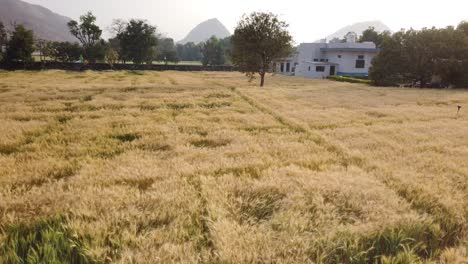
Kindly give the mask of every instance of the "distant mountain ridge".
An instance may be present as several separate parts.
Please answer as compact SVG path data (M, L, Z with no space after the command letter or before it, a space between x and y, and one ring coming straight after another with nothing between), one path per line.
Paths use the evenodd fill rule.
M67 17L57 14L46 8L39 5L30 4L20 0L0 0L0 19L8 30L13 30L13 24L22 24L27 28L33 30L36 38L54 41L66 41L75 42L78 40L70 34L67 24L71 19Z
M214 36L218 38L224 38L230 36L231 34L227 28L216 18L214 18L203 22L198 25L193 29L192 29L186 37L178 42L180 44L185 44L189 42L193 42L196 44L203 42Z
M361 22L350 25L347 26L340 29L334 33L326 37L326 40L329 41L335 38L337 38L342 39L347 33L351 32L355 32L358 36L362 35L363 31L364 31L371 27L374 27L377 32L390 31L392 30L386 25L380 21L364 21L366 22Z

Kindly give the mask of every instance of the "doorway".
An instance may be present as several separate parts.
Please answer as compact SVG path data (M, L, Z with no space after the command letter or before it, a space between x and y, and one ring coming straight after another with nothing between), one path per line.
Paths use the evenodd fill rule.
M330 66L330 75L335 75L335 66Z

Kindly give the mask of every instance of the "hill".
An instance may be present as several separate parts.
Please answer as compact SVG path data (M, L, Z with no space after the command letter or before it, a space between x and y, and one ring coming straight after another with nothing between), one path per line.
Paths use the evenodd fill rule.
M363 31L364 31L370 27L374 27L376 31L380 32L387 31L391 31L391 29L386 25L380 21L368 21L364 22L361 22L346 26L340 29L334 33L326 37L328 41L333 39L336 38L342 39L348 32L354 32L358 34L359 35L361 35Z
M214 35L218 38L224 38L230 36L231 34L227 28L217 19L213 17L213 19L208 20L201 23L191 30L187 36L183 39L177 43L184 44L189 42L193 42L197 44L205 41Z
M13 24L22 24L27 28L33 30L36 38L38 38L55 41L71 41L73 42L78 41L69 32L67 24L71 19L67 17L57 14L48 9L41 6L32 4L19 0L0 0L0 19L9 30L13 29Z

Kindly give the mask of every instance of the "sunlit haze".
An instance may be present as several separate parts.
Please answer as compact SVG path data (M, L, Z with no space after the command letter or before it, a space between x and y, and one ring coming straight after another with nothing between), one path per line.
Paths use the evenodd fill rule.
M60 0L26 0L28 2L42 5L60 14L76 19L86 11L92 11L98 18L98 22L102 28L106 28L114 18L137 18L146 19L158 27L162 33L177 40L181 39L195 26L202 21L212 18L217 18L232 32L242 14L254 11L270 11L279 15L290 24L290 30L297 43L317 40L326 36L347 25L362 21L379 20L388 25L392 30L396 31L402 28L443 27L450 25L455 25L468 18L468 1L452 0L441 1L437 0L412 1L404 0L364 0L358 1L336 0L332 2L320 1L239 0L233 1L201 0L197 1L189 0L98 0L82 0L78 1Z

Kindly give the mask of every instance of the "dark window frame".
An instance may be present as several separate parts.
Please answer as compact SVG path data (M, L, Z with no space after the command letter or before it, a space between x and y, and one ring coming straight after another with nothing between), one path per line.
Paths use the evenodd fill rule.
M316 72L325 72L325 66L316 66Z
M356 60L356 63L355 68L360 69L361 69L365 68L366 62L365 60Z

